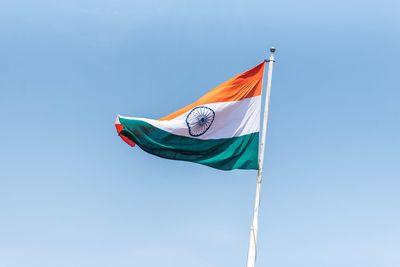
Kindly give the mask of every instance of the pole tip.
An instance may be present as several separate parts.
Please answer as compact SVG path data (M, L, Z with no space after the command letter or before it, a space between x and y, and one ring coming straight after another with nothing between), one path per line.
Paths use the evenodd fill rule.
M273 53L277 50L276 49L275 47L271 47L270 50L271 53Z

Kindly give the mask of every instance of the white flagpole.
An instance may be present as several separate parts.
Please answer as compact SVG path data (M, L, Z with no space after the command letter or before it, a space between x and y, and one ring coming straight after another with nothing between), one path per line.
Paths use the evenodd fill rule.
M257 174L256 185L256 192L254 210L252 223L250 231L250 237L247 263L247 267L254 267L255 265L257 253L257 244L258 222L258 214L260 203L260 198L262 177L263 169L264 155L266 136L268 125L268 118L270 98L272 75L274 60L274 56L275 48L271 46L270 51L271 52L268 63L269 63L267 82L267 87L265 95L264 113L261 136L261 141L259 145L259 160L258 158L259 169Z

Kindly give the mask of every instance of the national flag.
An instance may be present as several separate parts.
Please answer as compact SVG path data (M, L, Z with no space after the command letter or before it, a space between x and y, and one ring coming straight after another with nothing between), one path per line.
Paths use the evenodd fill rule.
M119 136L127 143L132 146L136 144L144 151L163 158L193 162L223 170L242 169L258 169L259 132L261 104L262 84L265 62L221 84L193 103L158 120L144 118L117 116L115 124Z

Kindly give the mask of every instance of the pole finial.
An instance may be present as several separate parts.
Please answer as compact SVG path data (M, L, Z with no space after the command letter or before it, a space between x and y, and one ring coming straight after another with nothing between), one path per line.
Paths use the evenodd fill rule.
M270 50L271 53L273 53L277 50L276 49L275 47L271 47Z

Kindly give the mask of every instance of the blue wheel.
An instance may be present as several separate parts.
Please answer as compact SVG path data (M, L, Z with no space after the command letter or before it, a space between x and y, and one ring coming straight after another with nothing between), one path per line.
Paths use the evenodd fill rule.
M207 107L203 106L198 106L190 111L186 119L186 123L188 127L189 133L192 136L197 137L202 135L209 129L213 122L215 117L215 112L211 109Z

